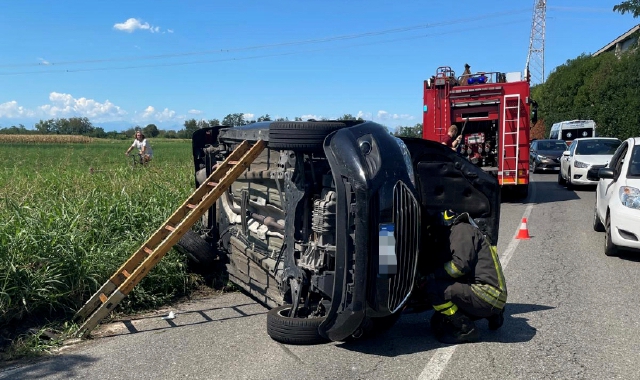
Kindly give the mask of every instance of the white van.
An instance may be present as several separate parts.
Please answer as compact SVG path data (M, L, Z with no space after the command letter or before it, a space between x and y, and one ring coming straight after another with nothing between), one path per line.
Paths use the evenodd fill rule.
M592 120L573 120L571 121L564 121L553 124L550 131L549 139L553 139L564 140L569 146L573 140L577 138L592 137L596 137L596 123Z

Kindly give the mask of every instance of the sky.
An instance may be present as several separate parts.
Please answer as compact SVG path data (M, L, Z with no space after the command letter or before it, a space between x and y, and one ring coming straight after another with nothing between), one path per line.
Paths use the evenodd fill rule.
M86 116L94 126L110 131L155 124L162 129L182 130L185 119L222 120L227 114L242 113L248 121L267 114L272 118L337 118L347 114L378 122L392 129L422 123L422 82L435 74L437 67L450 66L460 75L468 62L472 71L524 72L529 48L534 1L460 1L456 2L365 0L246 1L195 0L98 0L90 1L2 0L0 19L0 129L21 124L30 129L40 120ZM544 60L546 77L558 66L583 54L592 54L640 22L629 14L621 15L611 9L623 0L547 0Z

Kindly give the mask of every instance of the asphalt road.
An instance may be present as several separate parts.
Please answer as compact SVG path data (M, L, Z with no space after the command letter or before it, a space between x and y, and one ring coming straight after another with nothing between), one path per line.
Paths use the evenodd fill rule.
M239 292L177 306L147 317L100 327L95 338L66 348L60 354L39 362L6 368L0 372L0 379L168 379L183 378L206 379L597 379L640 379L640 368L637 364L640 351L640 254L631 254L616 258L606 257L603 252L604 234L592 231L594 188L567 191L556 184L556 174L535 174L527 201L506 201L502 203L500 239L498 246L507 281L509 296L504 327L497 331L487 331L485 322L480 322L482 342L448 347L436 341L429 332L428 321L432 312L405 315L389 332L377 338L353 343L332 343L314 346L283 345L271 340L266 333L266 309ZM514 240L524 216L528 219L529 240ZM172 321L162 319L170 310L177 316Z

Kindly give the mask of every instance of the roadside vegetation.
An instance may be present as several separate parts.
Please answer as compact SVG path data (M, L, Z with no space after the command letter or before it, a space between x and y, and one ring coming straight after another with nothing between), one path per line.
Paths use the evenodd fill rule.
M594 57L584 54L554 69L544 83L532 88L532 98L538 102L540 119L544 121L544 136L548 136L552 124L561 121L579 119L590 119L596 122L598 135L625 138L640 135L640 58L637 41L635 47L616 56L615 52L607 52Z
M126 259L153 233L193 190L193 173L190 141L157 139L151 141L156 157L149 167L132 167L124 152L131 142L97 139L84 139L51 141L50 136L42 136L39 142L33 135L28 138L0 139L0 235L0 361L39 352L47 347L46 340L55 345L61 333L72 331L71 317ZM202 281L201 277L189 273L185 257L173 249L115 310L128 313L157 307L190 292Z

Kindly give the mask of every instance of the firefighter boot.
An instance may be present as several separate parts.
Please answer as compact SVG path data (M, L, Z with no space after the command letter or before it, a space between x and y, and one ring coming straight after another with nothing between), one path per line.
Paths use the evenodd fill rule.
M457 312L449 316L442 315L443 319L442 328L439 330L434 332L435 337L442 343L450 344L454 344L474 342L478 340L479 334L473 321L467 316L461 312Z
M442 313L435 311L437 312L434 312L430 320L430 327L432 332L436 337L440 334L441 334L444 328L445 321L445 317Z
M491 316L492 317L487 318L488 322L488 326L489 330L496 330L500 328L503 324L504 320L504 307L500 312L499 314Z

